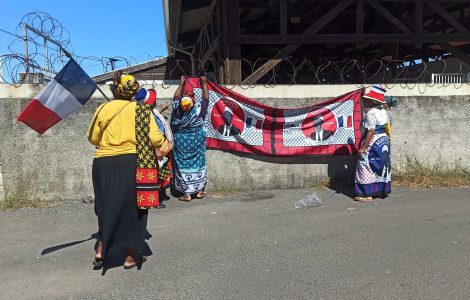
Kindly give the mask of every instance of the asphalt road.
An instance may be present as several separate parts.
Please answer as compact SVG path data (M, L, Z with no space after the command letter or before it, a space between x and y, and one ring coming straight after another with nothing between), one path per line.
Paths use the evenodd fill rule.
M111 269L103 276L91 266L94 240L80 241L88 239L97 229L92 205L73 201L51 209L27 209L0 213L0 299L470 299L470 189L405 190L395 189L391 197L368 204L355 202L343 195L329 190L320 191L323 206L303 211L292 208L292 204L313 191L307 189L254 192L223 197L211 197L186 204L172 199L167 209L151 211L148 228L153 237L147 242L154 253L141 270Z

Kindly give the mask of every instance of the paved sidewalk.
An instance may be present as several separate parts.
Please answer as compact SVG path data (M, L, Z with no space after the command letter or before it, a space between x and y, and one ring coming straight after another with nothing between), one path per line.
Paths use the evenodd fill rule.
M93 246L94 240L80 241L88 239L97 229L92 205L75 201L50 209L27 209L0 213L0 299L470 299L470 189L403 190L395 189L391 197L368 204L355 202L343 195L324 189L319 194L323 201L323 206L303 211L292 208L293 203L310 194L312 190L298 189L244 193L222 198L210 197L189 203L170 200L168 209L151 211L148 230L154 236L147 242L154 253L140 271L113 268L102 277L101 272L92 270ZM46 249L52 252L42 256L41 252Z

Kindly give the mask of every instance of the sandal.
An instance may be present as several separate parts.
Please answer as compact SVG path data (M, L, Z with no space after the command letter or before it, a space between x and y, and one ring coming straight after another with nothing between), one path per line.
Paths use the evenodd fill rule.
M363 197L357 196L353 199L356 201L363 202L372 202L373 198L371 197Z
M142 266L142 264L146 262L148 260L144 257L142 257L142 258L134 262L133 264L129 265L123 265L124 269L127 270L131 269L135 267L137 267L138 270L140 270Z
M88 204L93 203L94 203L94 198L90 196L87 196L82 198L82 203Z
M98 270L102 268L104 263L104 259L100 257L96 257L95 255L95 258L93 262L93 268L94 270Z
M198 192L196 196L197 199L201 199L205 197L206 196L206 192Z
M186 196L182 196L178 198L180 201L189 202L192 200L190 195L184 195Z

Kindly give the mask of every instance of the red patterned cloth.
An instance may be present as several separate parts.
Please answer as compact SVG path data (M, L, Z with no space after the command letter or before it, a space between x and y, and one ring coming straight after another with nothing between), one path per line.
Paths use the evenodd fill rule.
M173 177L173 167L172 156L171 151L168 156L168 160L158 171L158 185L160 189L168 188L170 186L171 180Z
M140 103L136 105L136 143L137 161L136 180L137 202L137 207L140 209L146 209L159 206L158 187L158 174L155 154L150 141L149 135L150 125L151 109L149 105Z

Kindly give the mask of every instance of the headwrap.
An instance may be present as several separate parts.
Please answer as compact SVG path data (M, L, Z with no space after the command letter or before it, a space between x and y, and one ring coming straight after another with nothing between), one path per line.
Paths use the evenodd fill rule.
M188 96L185 96L181 98L180 103L181 108L185 111L189 111L193 108L194 104L194 99Z
M112 80L111 89L115 95L122 98L127 99L131 98L135 96L139 90L139 84L136 80L134 76L128 74L121 71L117 71L113 76Z
M154 107L156 104L157 94L155 89L149 89L141 88L135 96L135 99L140 102L142 102L146 104L148 104L152 107Z

